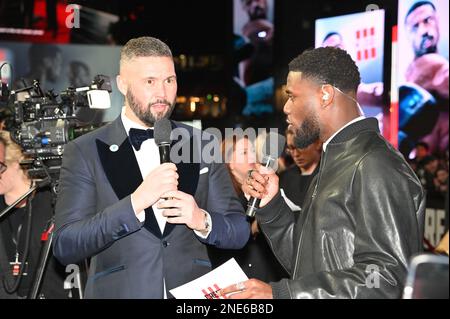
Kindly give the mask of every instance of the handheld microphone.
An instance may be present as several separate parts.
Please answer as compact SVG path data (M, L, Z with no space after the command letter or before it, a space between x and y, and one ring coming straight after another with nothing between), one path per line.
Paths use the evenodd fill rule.
M279 157L283 151L286 139L282 136L277 133L271 131L267 135L261 150L260 150L262 157L262 163L265 168L275 168ZM246 214L247 218L251 219L255 216L256 212L260 205L261 199L253 197L250 197L247 208Z
M171 163L170 156L170 151L171 141L170 134L171 136L172 127L171 123L167 118L163 118L163 119L156 121L154 125L154 138L155 142L158 147L160 156L160 164L166 163Z
M171 123L167 118L163 118L163 119L156 121L154 125L154 138L155 142L158 147L160 156L160 164L167 163L171 163L170 156L170 151L171 141L170 134L171 136L172 127ZM172 198L162 198L167 200Z

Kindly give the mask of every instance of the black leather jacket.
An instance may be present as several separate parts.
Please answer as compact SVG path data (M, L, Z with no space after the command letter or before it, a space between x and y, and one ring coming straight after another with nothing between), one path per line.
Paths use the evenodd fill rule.
M272 284L274 298L400 298L410 256L421 251L423 221L425 209L425 196L420 182L401 154L392 147L379 133L377 119L365 119L349 125L335 136L323 153L319 172L311 184L300 217L296 223L292 213L279 194L267 205L259 210L257 217L262 229L278 259L292 277Z

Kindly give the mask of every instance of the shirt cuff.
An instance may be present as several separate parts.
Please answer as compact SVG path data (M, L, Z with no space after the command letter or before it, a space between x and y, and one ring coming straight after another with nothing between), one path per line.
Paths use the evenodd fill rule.
M202 209L202 210L205 214L206 215L206 219L207 223L209 226L206 232L202 232L195 230L194 231L195 234L199 237L203 239L206 239L209 235L211 233L212 227L212 221L211 217L209 213Z
M142 211L137 214L136 215L137 219L142 223L145 222L145 211Z
M131 203L134 213L135 211L135 215L139 221L140 222L142 223L145 222L145 210L140 211L142 212L137 213L132 200L131 199Z

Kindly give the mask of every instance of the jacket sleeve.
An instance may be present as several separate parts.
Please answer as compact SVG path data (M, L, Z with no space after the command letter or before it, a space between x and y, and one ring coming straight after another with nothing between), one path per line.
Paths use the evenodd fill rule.
M60 173L60 189L55 210L55 223L56 227L53 250L55 257L63 264L75 263L92 256L111 245L115 241L141 228L142 224L137 219L131 204L130 195L103 210L97 213L96 196L97 192L93 174L86 161L86 157L74 141L66 145Z
M422 236L419 231L418 218L425 208L424 193L419 181L404 160L398 155L388 155L375 149L365 156L359 163L353 177L350 206L353 211L348 215L354 218L355 231L353 261L353 267L326 272L324 271L310 274L294 280L284 280L272 284L274 297L279 298L400 298L406 276L408 263L411 256L421 251Z
M292 263L294 247L293 236L295 221L293 213L282 197L281 192L277 192L279 193L264 207L258 210L256 214L256 217L270 247L278 260L288 273L291 274L293 267Z
M207 207L201 207L210 214L212 222L212 231L206 239L198 237L200 241L214 246L218 248L227 249L240 249L244 247L250 238L250 225L247 221L241 204L232 185L231 179L228 170L224 164L211 163L211 172L208 183L208 192Z

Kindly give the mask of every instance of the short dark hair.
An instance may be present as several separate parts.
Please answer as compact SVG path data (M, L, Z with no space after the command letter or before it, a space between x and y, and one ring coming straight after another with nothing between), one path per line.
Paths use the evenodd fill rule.
M414 11L418 8L426 5L430 5L433 9L435 11L436 11L436 7L435 6L432 2L428 1L421 1L414 3L411 7L406 15L405 19L405 23L412 12Z
M327 34L324 38L322 42L324 42L329 38L335 35L339 36L342 40L342 35L340 33L336 32L331 32Z
M360 74L357 65L346 51L338 48L328 47L323 48L318 48L305 51L299 56L291 61L289 65L289 72L301 72L306 77L314 80L320 84L330 84L345 92L356 92L361 80Z
M421 166L425 166L432 162L437 160L438 159L434 156L432 155L428 155L424 157L420 162Z
M137 57L168 57L172 58L172 53L170 49L167 44L158 39L151 37L138 37L130 40L125 44L121 50L121 64L125 61L130 60Z
M416 147L423 147L427 150L428 150L430 149L428 143L424 142L421 141L421 142L416 143Z

